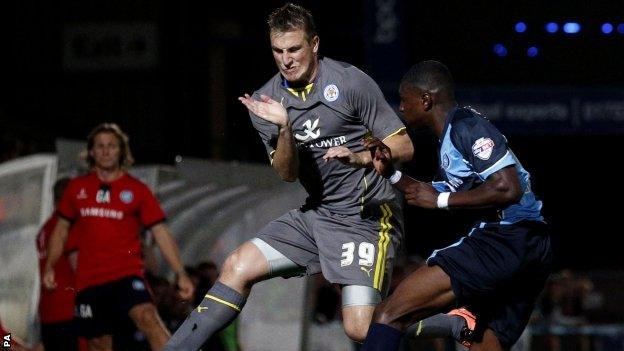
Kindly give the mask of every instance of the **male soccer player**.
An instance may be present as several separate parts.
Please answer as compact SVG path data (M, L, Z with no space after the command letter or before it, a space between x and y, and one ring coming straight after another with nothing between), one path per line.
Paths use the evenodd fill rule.
M74 322L75 278L75 258L76 252L75 235L71 234L63 253L54 267L57 288L49 291L42 284L39 305L39 316L41 324L41 339L46 351L78 351L78 339ZM58 216L56 211L46 222L39 232L36 242L38 251L40 272L43 277L49 239L58 221ZM53 190L55 210L70 180L69 178L63 178L56 181Z
M139 234L141 225L150 229L165 259L176 274L181 298L190 299L194 288L181 263L177 246L164 222L165 216L158 202L147 186L124 170L133 163L127 136L116 124L104 123L96 127L88 136L87 159L91 172L72 180L64 194L57 210L59 217L48 247L48 257L44 270L44 283L49 290L57 286L53 268L63 251L70 225L77 236L78 247L76 313L79 335L86 337L91 351L112 350L112 334L120 318L127 314L145 335L153 350L161 350L170 336L158 315L143 275L143 264Z
M409 125L416 128L425 127L432 129L440 141L439 161L441 181L432 184L417 181L395 170L390 162L392 150L379 140L366 141L365 145L371 152L375 169L403 192L408 204L431 209L489 209L494 211L495 220L483 215L483 220L455 244L433 252L427 261L427 265L415 271L402 282L391 296L377 307L363 350L396 350L404 329L412 323L454 306L467 306L477 317L477 329L484 329L483 338L478 337L472 343L473 350L500 350L510 348L517 340L526 326L537 296L542 289L550 271L552 257L549 237L541 212L542 202L537 200L530 187L529 175L509 148L506 139L486 118L470 107L458 107L454 95L454 82L447 67L436 61L424 61L413 66L403 77L399 91L401 98L400 109Z
M395 162L411 159L413 148L403 124L385 100L379 88L370 77L351 65L318 56L319 42L311 13L298 5L287 4L273 11L268 20L271 48L279 72L252 96L246 95L238 99L250 110L251 120L266 148L273 166L283 180L291 182L299 179L309 196L304 206L289 212L262 228L255 238L241 245L225 261L220 276L203 301L173 336L166 350L196 350L205 339L232 321L240 312L254 283L271 277L323 273L328 281L342 286L344 328L350 338L361 341L365 337L374 308L386 291L391 264L400 241L402 228L401 199L389 182L378 175L372 167L370 153L362 147L361 140L371 133L386 142L392 150Z

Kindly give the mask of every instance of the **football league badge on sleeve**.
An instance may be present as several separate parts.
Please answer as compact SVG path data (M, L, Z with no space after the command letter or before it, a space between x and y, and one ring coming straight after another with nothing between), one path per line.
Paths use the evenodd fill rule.
M475 141L472 147L473 154L477 157L482 160L488 160L493 152L494 145L495 145L492 139L482 137Z

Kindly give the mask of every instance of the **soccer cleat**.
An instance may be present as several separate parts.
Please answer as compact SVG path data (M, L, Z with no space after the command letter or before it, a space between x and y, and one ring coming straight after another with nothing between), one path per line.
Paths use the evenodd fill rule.
M468 310L464 308L460 308L449 311L451 312L446 313L449 315L454 315L462 317L466 322L466 326L463 327L460 333L460 337L457 341L467 348L471 349L473 335L476 324L476 317Z

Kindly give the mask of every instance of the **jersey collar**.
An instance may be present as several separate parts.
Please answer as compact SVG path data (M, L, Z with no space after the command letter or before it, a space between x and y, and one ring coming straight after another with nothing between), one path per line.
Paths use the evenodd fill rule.
M440 144L444 139L452 120L455 113L458 109L457 105L456 107L452 108L447 114L445 118L445 124L441 135L439 140Z

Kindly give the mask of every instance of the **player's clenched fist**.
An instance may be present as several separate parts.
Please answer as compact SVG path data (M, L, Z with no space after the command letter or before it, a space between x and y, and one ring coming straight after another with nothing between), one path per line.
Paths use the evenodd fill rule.
M437 198L439 193L435 190L431 184L419 181L415 181L406 187L404 191L406 200L408 204L424 208L433 209L437 208Z

